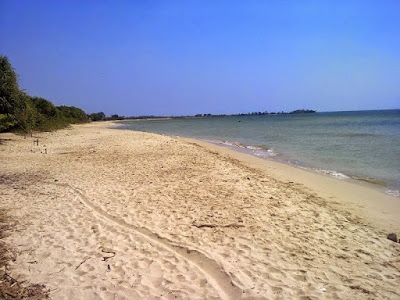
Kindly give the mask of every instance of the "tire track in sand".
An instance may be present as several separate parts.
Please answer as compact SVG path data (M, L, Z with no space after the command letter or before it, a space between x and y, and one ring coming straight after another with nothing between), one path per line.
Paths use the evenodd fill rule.
M192 250L186 247L179 245L168 239L164 238L144 227L137 227L109 214L90 202L84 194L79 189L75 188L68 184L60 183L49 183L51 184L68 188L74 192L84 205L91 209L99 218L117 225L131 230L142 236L148 240L172 252L177 256L182 258L199 269L204 274L208 281L216 290L222 299L240 299L242 296L242 290L232 282L231 278L223 269L219 267L216 261L208 257L202 253L196 250Z

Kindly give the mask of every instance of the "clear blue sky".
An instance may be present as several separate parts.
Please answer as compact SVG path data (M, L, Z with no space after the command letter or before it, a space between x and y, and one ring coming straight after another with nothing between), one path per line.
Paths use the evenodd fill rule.
M9 57L19 76L20 86L30 94L47 98L56 104L75 105L89 113L103 110L106 114L135 115L176 115L202 113L230 113L256 111L274 111L310 108L324 111L400 108L400 0L321 1L282 0L272 1L30 1L14 1L0 0L0 53Z

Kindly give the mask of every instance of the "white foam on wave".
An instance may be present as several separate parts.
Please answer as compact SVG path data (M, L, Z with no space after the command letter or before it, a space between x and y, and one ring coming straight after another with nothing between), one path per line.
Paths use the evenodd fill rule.
M244 145L239 142L235 141L214 141L208 140L211 142L224 145L229 147L243 149L248 151L252 154L259 157L269 157L278 156L279 154L278 152L273 149L263 148L264 147L249 145L251 146Z
M280 154L278 153L272 149L264 150L266 149L262 149L260 150L253 150L253 154L260 157L272 157L277 156Z
M232 146L242 148L246 148L246 147L238 142L223 141L222 144L229 146Z
M321 173L325 174L338 179L346 179L350 178L350 177L342 173L336 171L330 170L320 170Z
M245 148L252 150L266 150L262 148L261 147L253 146L248 146Z
M400 198L400 191L398 190L388 190L387 189L386 194L391 195L391 196Z
M351 177L347 175L336 171L334 170L321 169L317 168L306 167L295 163L294 165L299 168L307 170L310 170L320 174L325 175L338 179L343 180L348 179Z

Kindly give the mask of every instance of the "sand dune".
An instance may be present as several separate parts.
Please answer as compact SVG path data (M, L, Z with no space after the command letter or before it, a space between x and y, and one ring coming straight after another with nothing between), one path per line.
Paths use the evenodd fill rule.
M330 178L332 184L322 191L307 182L306 176L289 182L290 174L272 168L269 161L265 167L255 161L249 162L224 150L198 142L167 136L106 128L110 123L82 125L56 132L39 134L39 146L33 145L33 139L7 134L0 137L12 139L0 145L0 205L19 221L18 228L5 240L19 254L9 268L12 276L20 281L44 284L49 288L52 299L298 299L302 298L321 299L400 299L400 244L386 240L383 211L367 214L372 209L357 210L356 202L347 202L347 196L362 192L343 183ZM388 216L390 228L397 229L395 208ZM336 199L330 189L337 185L342 186ZM385 203L399 199L383 197Z

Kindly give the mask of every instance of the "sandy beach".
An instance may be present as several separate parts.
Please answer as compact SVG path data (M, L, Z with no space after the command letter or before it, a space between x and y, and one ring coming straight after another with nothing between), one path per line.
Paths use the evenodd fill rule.
M199 141L134 131L109 129L116 124L104 122L73 126L69 129L48 133L39 133L27 138L8 133L0 134L0 208L18 223L4 240L16 255L6 271L22 284L45 284L52 299L400 299L400 244L386 239L387 233L400 233L400 200L368 187L338 180ZM37 138L40 145L33 145Z

